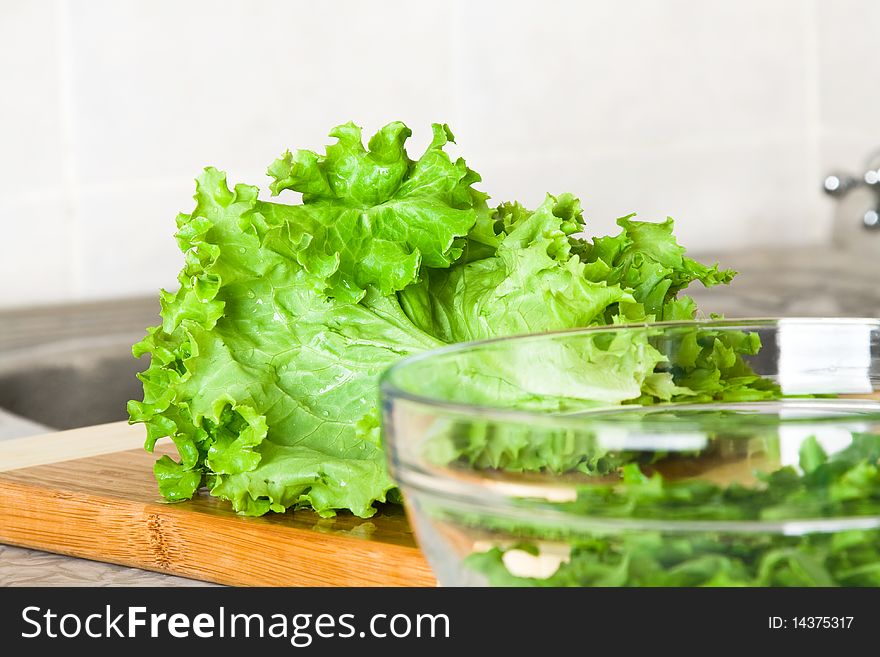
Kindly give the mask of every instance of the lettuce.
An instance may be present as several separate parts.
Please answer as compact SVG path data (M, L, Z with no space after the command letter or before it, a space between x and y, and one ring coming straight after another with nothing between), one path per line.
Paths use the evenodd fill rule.
M386 470L380 439L376 389L379 373L400 358L450 342L611 323L694 318L695 303L678 293L694 280L708 286L729 282L735 274L689 260L672 235L673 221L655 224L620 218L621 234L592 240L579 237L585 225L578 200L569 194L550 196L533 212L511 202L490 209L487 195L474 188L480 176L445 150L454 137L446 125L433 125L433 140L419 159L411 160L404 146L411 130L397 121L379 130L364 148L360 129L349 122L329 133L338 140L322 155L306 150L287 152L269 167L273 195L300 193L300 204L261 201L256 187L239 184L230 189L224 173L209 167L197 178L194 212L177 216L177 240L185 260L176 292L161 291L162 322L133 347L135 357L150 354L150 365L142 375L144 399L129 402L130 421L147 424L147 451L163 436L173 439L180 458L161 457L153 468L162 494L170 500L186 500L204 485L240 513L254 515L308 507L327 517L344 508L363 518L374 514L376 503L398 498ZM655 371L662 359L649 351L627 361L628 345L621 345L611 370L618 386L613 400L672 399L680 395L718 396L738 386L746 394L763 394L737 356L756 345L734 345L718 338L694 346L687 385L674 382L671 371ZM608 381L598 381L593 390L606 389Z
M765 531L761 532L704 531L614 530L577 535L563 522L557 528L519 526L515 528L495 519L495 529L513 531L522 537L519 544L471 553L465 560L466 566L482 574L494 586L880 586L880 562L876 559L880 529L854 529L806 533ZM647 477L635 463L624 464L620 483L583 487L576 502L560 505L560 509L580 515L679 520L757 521L802 518L873 517L880 511L880 435L853 432L851 445L829 456L813 436L803 441L799 451L799 470L789 466L758 475L761 485L750 488L736 483L724 486L703 480L668 481L658 471ZM544 578L512 574L505 561L506 553L517 550L534 556L541 555L541 541L530 540L529 535L567 545L566 558L553 573ZM456 518L467 525L469 518Z

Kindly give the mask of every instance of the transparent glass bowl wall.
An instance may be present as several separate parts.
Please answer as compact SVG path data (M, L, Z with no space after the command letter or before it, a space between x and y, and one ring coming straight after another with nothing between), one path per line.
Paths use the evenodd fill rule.
M382 381L384 435L392 474L403 491L408 514L422 548L442 585L880 585L880 563L873 562L871 545L880 546L880 482L869 479L877 458L871 445L880 444L880 320L784 319L729 322L693 322L588 329L458 345L405 360L388 371ZM810 475L817 459L829 462Z

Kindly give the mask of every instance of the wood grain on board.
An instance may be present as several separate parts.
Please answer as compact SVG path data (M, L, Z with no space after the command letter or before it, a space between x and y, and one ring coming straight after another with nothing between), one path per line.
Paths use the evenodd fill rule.
M0 542L231 585L340 586L434 586L436 582L418 547L401 508L385 507L371 519L362 519L346 514L328 520L306 511L249 518L234 514L227 503L202 493L190 501L169 505L159 496L151 469L156 457L132 446L143 442L143 427L114 423L0 443ZM163 447L156 452L173 453L172 447ZM87 458L70 457L78 452Z

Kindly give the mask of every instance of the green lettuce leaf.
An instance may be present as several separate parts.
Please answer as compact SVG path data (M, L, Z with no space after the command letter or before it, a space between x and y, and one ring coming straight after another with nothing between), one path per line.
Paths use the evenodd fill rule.
M378 205L358 209L356 203L366 200L358 185L336 186L333 200L308 192L315 201L294 207L258 201L256 188L240 184L230 191L221 172L208 168L197 182L196 210L178 218L178 240L187 260L177 293L162 293L162 323L134 348L135 355L151 352L151 366L142 375L144 400L129 403L130 419L147 423L149 450L161 436L171 436L181 455L179 464L165 457L155 467L162 493L171 499L187 499L202 483L243 513L254 514L306 505L325 515L344 508L368 517L391 488L379 442L376 380L381 371L401 357L441 344L414 326L403 313L392 292L415 276L422 258L438 265L455 257L455 240L474 225L483 197L462 193L474 174L441 153L449 131L436 126L434 141L423 159L406 165L412 173L370 199ZM355 158L348 148L331 150L321 165L334 172L348 165L365 185L384 169L369 156ZM303 186L308 176L320 180L321 168L289 173L288 185ZM422 220L436 213L432 230L413 230L413 204ZM387 160L394 144L373 138ZM373 258L388 243L399 251ZM416 262L416 271L405 269L409 258ZM378 236L375 241L363 237L364 230ZM401 134L386 127L382 136Z
M735 275L733 270L719 270L717 265L707 266L684 256L685 249L678 244L673 235L674 222L671 218L662 223L632 221L633 214L617 220L623 231L617 236L596 238L590 245L580 245L576 251L588 265L587 271L595 280L616 284L632 290L634 298L642 306L635 312L631 307L625 317L630 320L650 319L655 320L669 320L692 319L697 308L689 297L677 298L678 293L696 280L707 287L730 282Z
M568 194L557 198L549 196L534 213L528 213L518 206L502 206L496 213L496 221L504 226L493 254L449 269L429 269L423 283L404 290L400 295L402 305L416 324L447 342L461 342L498 336L568 328L601 323L607 307L622 301L634 301L633 297L618 285L588 279L585 265L572 251L571 234L584 226L578 202Z
M146 423L148 451L164 436L173 439L180 458L160 458L154 469L161 493L170 500L188 499L202 486L246 515L306 507L328 516L343 508L366 518L394 492L381 447L376 383L380 372L399 359L449 342L629 321L694 317L694 302L676 295L693 280L708 285L728 282L733 275L686 258L672 236L672 223L654 224L622 219L620 236L591 240L579 237L585 226L578 199L568 194L549 196L534 212L510 202L489 210L486 195L473 187L481 179L461 158L453 159L445 151L454 137L446 125L434 124L432 141L421 156L412 160L404 147L411 130L398 121L385 126L363 146L360 129L351 123L336 127L324 154L303 150L286 153L268 168L274 195L302 194L299 204L261 201L256 187L239 184L230 189L224 173L209 167L197 180L194 211L177 217L177 240L185 259L177 292L161 292L162 322L132 349L135 356L150 354L150 366L141 376L145 396L128 404L131 421ZM523 381L516 362L500 366L510 394L574 396L583 401L613 403L723 395L737 385L744 391L759 388L738 356L755 345L732 345L724 337L693 344L691 364L668 363L648 342L623 341L582 353L578 362L591 375L534 382ZM561 468L571 459L518 447L514 435L491 447L497 455L471 453L475 459L518 467L539 467L542 459ZM498 390L475 379L466 386L490 399ZM567 360L572 355L562 352L545 356ZM597 454L591 469L606 467Z
M564 522L557 527L516 525L497 516L489 521L481 517L476 524L523 537L520 543L494 547L467 556L465 564L498 586L880 586L880 563L876 557L880 530L874 529L785 534L781 532L734 533L709 531L681 533L640 530L596 531L592 535L576 534ZM634 462L622 466L620 483L582 487L577 501L559 505L562 510L586 516L604 515L618 517L681 520L756 520L800 518L874 516L880 511L880 435L854 432L851 444L829 457L813 436L803 441L799 451L800 473L790 466L760 475L761 485L753 488L737 484L723 486L704 480L667 481L658 471L647 477ZM559 566L545 577L513 572L505 555L516 551L539 558L548 543ZM458 516L455 521L467 524L477 519Z

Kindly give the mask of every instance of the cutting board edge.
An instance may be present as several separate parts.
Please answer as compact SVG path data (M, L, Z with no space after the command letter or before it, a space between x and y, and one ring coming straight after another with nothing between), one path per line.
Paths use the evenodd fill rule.
M0 474L45 465L115 453L143 447L146 437L146 430L143 424L130 424L126 421L118 421L103 424L27 436L0 441Z

